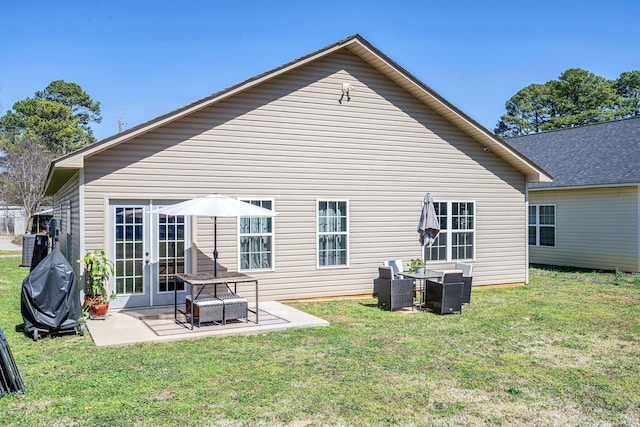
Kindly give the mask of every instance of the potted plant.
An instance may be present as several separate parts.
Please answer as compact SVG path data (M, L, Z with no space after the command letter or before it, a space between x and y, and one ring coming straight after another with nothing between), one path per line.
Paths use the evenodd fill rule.
M422 274L426 273L425 272L424 262L422 258L415 258L410 261L409 266L409 273Z
M84 308L91 318L105 318L109 305L109 301L113 300L116 296L115 292L109 293L109 278L114 272L114 265L106 256L104 250L95 250L85 254L83 261L85 272L85 299Z

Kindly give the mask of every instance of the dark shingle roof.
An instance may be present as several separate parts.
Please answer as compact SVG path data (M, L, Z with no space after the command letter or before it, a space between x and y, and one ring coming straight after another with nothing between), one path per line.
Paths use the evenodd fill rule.
M640 184L640 117L564 129L505 139L507 143L553 175L553 183L530 184L530 188L543 188L635 184Z

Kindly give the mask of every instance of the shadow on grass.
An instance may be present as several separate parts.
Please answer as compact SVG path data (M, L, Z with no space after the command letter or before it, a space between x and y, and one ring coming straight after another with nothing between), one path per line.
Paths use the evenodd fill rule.
M603 270L583 268L567 266L560 266L544 264L534 264L530 264L530 268L534 268L547 271L561 272L570 273L615 273L615 270Z
M377 310L378 306L377 303L368 303L360 302L359 304L364 307L372 308L376 308Z
M77 334L83 337L85 330L84 324L80 324L78 327L70 328L72 327L60 328L37 328L37 339L46 338L53 339ZM29 331L24 323L15 325L15 332L23 334L28 338L34 338L33 331Z

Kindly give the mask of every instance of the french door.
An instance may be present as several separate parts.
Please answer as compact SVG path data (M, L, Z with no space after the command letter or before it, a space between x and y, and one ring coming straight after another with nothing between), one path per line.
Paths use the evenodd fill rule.
M151 214L149 211L163 205L148 201L134 202L115 202L111 204L112 256L115 267L112 284L112 288L118 296L112 303L114 308L156 306L174 304L174 289L178 289L179 299L184 300L184 285L176 280L174 274L189 272L190 258L190 225L186 216L178 216Z

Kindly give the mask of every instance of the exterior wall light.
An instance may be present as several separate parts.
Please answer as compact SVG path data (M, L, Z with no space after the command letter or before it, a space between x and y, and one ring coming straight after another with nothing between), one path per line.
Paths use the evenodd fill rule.
M351 91L355 90L353 86L349 83L343 83L342 86L342 94L339 100L341 104L343 99L346 95L347 101L350 101L350 91Z

